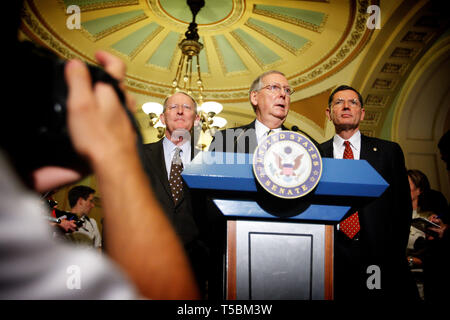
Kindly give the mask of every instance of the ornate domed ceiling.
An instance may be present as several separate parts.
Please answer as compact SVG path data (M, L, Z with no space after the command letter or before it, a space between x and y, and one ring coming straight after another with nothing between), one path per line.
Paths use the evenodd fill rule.
M272 69L283 71L296 92L292 96L289 116L286 122L288 126L297 125L321 142L334 131L324 114L328 96L333 88L340 84L348 84L358 89L365 100L366 116L360 127L364 134L377 136L392 123L397 96L409 74L420 59L446 29L449 21L442 9L431 0L413 1L368 0L205 0L205 4L196 17L201 42L204 46L199 56L204 87L204 101L215 100L224 104L223 116L227 118L229 127L250 122L254 115L247 98L249 85L262 72ZM38 42L65 58L77 57L94 64L94 53L101 48L122 58L127 65L126 87L136 96L139 105L152 100L161 101L172 92L172 86L181 52L178 46L193 17L185 0L24 0L24 6L20 36ZM381 29L368 28L367 23L371 14L366 9L371 5L377 5L381 13ZM138 110L136 116L143 130L156 137L154 129L149 127L147 115ZM80 25L74 28L75 16L80 17ZM79 13L68 10L71 5L80 9Z
M200 40L205 45L200 54L201 71L206 90L205 98L228 102L246 100L248 87L255 77L266 70L275 69L284 72L296 89L310 85L340 69L355 57L367 41L370 30L364 27L367 17L366 8L354 1L294 1L232 0L206 1L197 18ZM94 52L99 49L106 49L122 57L128 66L127 85L132 90L162 98L171 92L171 85L180 55L178 45L193 17L185 0L49 0L45 1L28 1L26 8L33 34L43 32L54 38L48 45L63 56L75 55L94 63ZM70 30L67 25L71 15L65 9L71 5L77 5L81 10L81 28Z

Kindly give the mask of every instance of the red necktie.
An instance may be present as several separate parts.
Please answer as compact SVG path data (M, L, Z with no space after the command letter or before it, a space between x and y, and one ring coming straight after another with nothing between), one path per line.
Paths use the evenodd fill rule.
M349 217L342 221L339 225L341 231L345 234L351 239L359 232L360 228L358 212L355 212ZM353 153L351 148L350 145L349 141L344 141L345 147L345 148L343 156L344 159L354 159Z

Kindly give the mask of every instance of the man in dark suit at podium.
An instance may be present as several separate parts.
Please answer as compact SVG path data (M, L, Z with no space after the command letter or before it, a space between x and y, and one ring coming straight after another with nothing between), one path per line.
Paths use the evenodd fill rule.
M188 188L181 177L182 170L191 160L199 150L195 149L191 135L194 124L199 118L197 114L197 104L191 96L183 92L177 92L164 100L163 112L160 117L162 123L166 126L165 137L157 142L144 145L144 153L147 164L146 168L153 190L163 209L176 231L184 246L190 260L198 281L202 282L203 264L205 263L207 251L203 243L199 239L199 229L193 207L193 191ZM199 283L202 288L204 283Z
M405 256L411 220L411 199L403 152L397 143L362 135L359 130L359 125L365 114L362 97L358 91L348 86L340 86L334 90L330 96L326 112L328 119L332 121L335 127L335 136L321 145L323 156L341 159L364 159L390 184L387 190L378 198L358 208L358 206L343 219L335 230L335 300L345 299L390 298L402 299L417 298L417 292L410 277Z
M249 124L216 132L210 145L209 151L243 153L253 153L259 143L271 133L283 130L290 130L283 125L288 115L293 90L284 74L280 71L272 70L264 73L257 77L250 86L249 93L249 100L257 118ZM209 242L213 243L211 252L216 253L213 258L215 262L214 265L219 267L222 257L222 253L225 246L224 242L225 236L225 218L209 200L206 207L209 229ZM213 288L212 297L221 299L223 298L219 290ZM306 136L319 147L318 143L303 131L296 129ZM215 270L214 280L224 270ZM220 287L220 284L215 283L211 283L211 287ZM265 194L261 193L261 198L266 198Z
M290 130L283 125L288 115L293 90L290 86L287 79L283 73L275 70L271 70L262 74L253 81L249 91L249 99L254 111L256 115L256 119L252 122L246 125L219 131L215 134L212 142L208 151L247 153L253 153L259 142L263 140L269 133L284 130ZM301 130L296 130L308 137L318 146L314 140Z

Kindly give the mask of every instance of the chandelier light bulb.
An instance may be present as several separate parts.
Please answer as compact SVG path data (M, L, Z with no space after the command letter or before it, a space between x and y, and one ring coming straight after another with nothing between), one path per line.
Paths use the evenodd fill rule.
M202 105L202 111L206 112L207 113L213 112L215 114L219 114L223 109L222 103L221 105L220 103L213 101L207 101L209 102L204 102Z
M163 107L160 103L152 102L147 102L142 105L142 107L141 107L144 113L149 114L153 113L158 116L163 112Z

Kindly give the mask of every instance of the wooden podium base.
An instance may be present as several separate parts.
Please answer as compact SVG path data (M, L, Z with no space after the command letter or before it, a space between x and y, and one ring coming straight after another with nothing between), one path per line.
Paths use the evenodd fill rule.
M333 225L311 224L288 222L277 222L246 220L228 220L227 225L226 284L226 298L232 300L333 300Z

